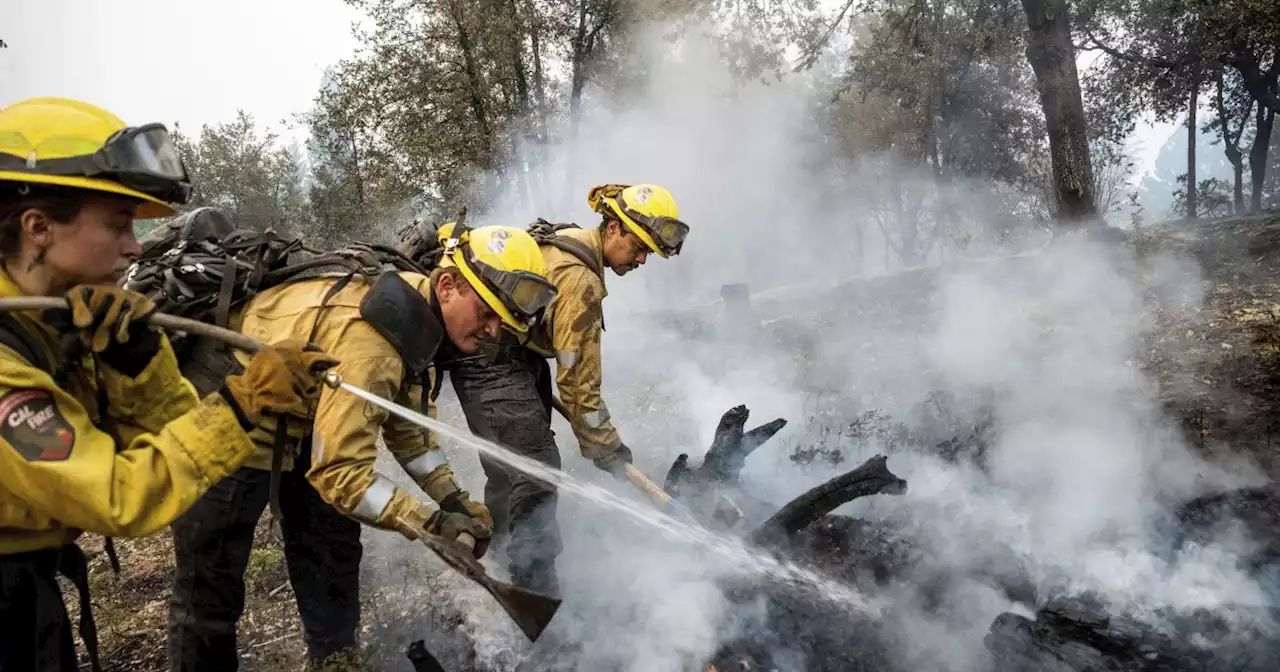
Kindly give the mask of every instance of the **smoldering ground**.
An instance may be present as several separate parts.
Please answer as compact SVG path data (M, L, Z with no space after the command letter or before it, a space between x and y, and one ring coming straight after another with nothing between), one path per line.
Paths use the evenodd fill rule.
M1160 625L1171 609L1276 603L1278 595L1238 568L1238 558L1252 541L1236 530L1206 544L1176 545L1166 529L1172 506L1199 493L1263 480L1246 462L1196 456L1153 400L1152 384L1135 363L1156 308L1196 318L1206 289L1194 264L1171 256L1136 258L1125 248L1072 235L1049 241L1034 224L1013 244L994 232L990 185L958 182L945 195L971 245L967 254L935 248L928 271L895 269L883 263L879 203L908 183L908 193L937 195L930 178L885 154L851 162L826 160L815 118L831 84L820 73L766 84L734 83L711 41L687 37L674 48L658 32L638 41L637 70L646 73L624 101L591 91L576 143L529 158L548 194L542 199L509 194L472 214L474 223L524 223L538 216L590 226L598 220L580 200L592 184L653 182L671 189L694 230L680 258L656 259L626 278L607 278L604 391L614 420L643 470L658 480L679 453L700 457L722 412L739 403L751 408L754 424L784 416L790 425L748 460L743 477L753 496L778 504L877 453L888 453L890 469L910 483L905 496L863 499L842 509L909 542L915 561L908 575L857 584L886 611L870 616L814 599L814 621L786 623L793 635L839 622L873 622L897 669L983 670L992 664L982 639L998 613L1029 609L1048 596L1095 592L1113 608ZM779 615L768 601L733 602L721 589L743 569L611 513L562 496L560 518L565 547L558 566L566 604L542 640L530 646L483 593L444 571L409 543L367 532L365 582L392 598L366 611L367 639L390 665L412 639L423 638L448 669L537 669L669 671L697 669L723 645L750 633L767 643L777 669L829 669L802 637L768 636ZM571 431L555 419L567 471L635 498L579 457ZM445 445L464 486L478 496L484 481L473 450ZM752 315L729 320L719 287L741 282L752 289ZM833 459L798 466L794 449L821 446ZM1017 605L1004 580L1012 575L1030 587L1033 601ZM889 420L881 431L851 431L872 408ZM445 385L441 417L465 425ZM960 453L939 454L940 443L960 436Z

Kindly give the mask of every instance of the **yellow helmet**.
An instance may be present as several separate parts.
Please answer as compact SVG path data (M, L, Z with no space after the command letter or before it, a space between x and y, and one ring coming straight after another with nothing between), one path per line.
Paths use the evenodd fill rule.
M437 234L444 249L440 267L457 266L472 288L500 317L506 326L521 335L539 323L558 291L545 277L545 263L540 248L527 231L511 226L488 226L472 229L465 227L455 236L456 223L450 222L439 227Z
M0 180L61 186L124 195L141 201L135 216L143 219L169 216L175 213L174 203L185 203L190 199L191 187L185 168L165 127L159 123L130 128L112 113L90 104L71 99L47 97L26 100L0 109Z
M678 254L689 231L688 225L678 219L678 208L673 197L669 191L659 186L648 184L635 185L601 185L592 188L588 195L588 204L596 212L617 217L654 252L665 258Z

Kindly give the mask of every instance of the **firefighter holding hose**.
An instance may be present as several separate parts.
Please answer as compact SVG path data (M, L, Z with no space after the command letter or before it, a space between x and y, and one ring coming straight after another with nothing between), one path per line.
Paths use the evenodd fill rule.
M433 433L343 390L323 391L311 422L278 424L269 420L253 434L262 448L246 467L214 487L174 526L176 567L170 603L169 652L172 670L237 670L236 624L244 609L244 576L258 519L271 500L276 479L286 561L303 625L310 664L315 667L356 657L359 607L360 523L416 538L425 532L455 540L464 534L476 539L475 556L483 556L493 527L490 511L461 488ZM467 354L498 337L501 327L524 333L538 323L557 291L546 279L544 259L531 235L517 227L452 228L440 263L428 274L389 269L374 276L330 274L286 282L254 296L237 317L240 332L255 339L295 338L318 344L342 361L334 369L350 384L435 417L435 359L440 344ZM379 432L395 459L436 505L434 509L375 469Z
M291 413L303 417L317 398L322 373L337 362L299 342L281 342L254 355L243 374L228 378L220 391L201 399L182 376L167 337L146 322L155 305L144 296L116 288L113 283L138 253L133 219L169 216L191 193L186 171L163 125L128 127L113 114L85 102L41 97L0 108L0 299L27 296L66 297L71 309L0 314L0 623L0 670L78 671L71 628L56 577L61 572L79 589L81 633L94 671L99 670L96 635L88 594L86 558L74 542L82 532L137 538L158 531L189 508L207 489L238 469L255 450L248 432L265 417Z

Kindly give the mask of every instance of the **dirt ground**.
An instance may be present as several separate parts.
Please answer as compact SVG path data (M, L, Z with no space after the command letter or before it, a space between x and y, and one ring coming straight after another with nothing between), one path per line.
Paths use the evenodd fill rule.
M1153 307L1148 316L1155 325L1138 364L1156 380L1155 394L1180 421L1192 443L1210 454L1228 445L1246 450L1274 478L1280 466L1270 447L1280 428L1280 216L1223 220L1134 235L1129 242L1142 256L1161 249L1195 260L1202 269L1206 301L1201 314L1176 316ZM117 576L111 571L99 537L87 536L80 542L90 556L91 583L104 667L109 672L145 672L166 669L165 634L168 591L173 565L171 536L166 532L144 540L116 540L123 572ZM301 670L303 647L300 625L279 545L269 533L264 515L246 577L248 606L239 627L242 671ZM431 581L438 581L439 567L424 565L418 568L384 567L375 571L414 578L365 590L363 639L391 640L377 669L410 669L403 659L403 647L413 635L430 637L429 629L452 630L459 625L457 609L433 607ZM877 301L878 310L900 311L904 277L884 281L896 288ZM68 584L63 588L74 622L76 595ZM768 328L783 328L769 322L767 302L758 303ZM875 296L874 281L862 294Z

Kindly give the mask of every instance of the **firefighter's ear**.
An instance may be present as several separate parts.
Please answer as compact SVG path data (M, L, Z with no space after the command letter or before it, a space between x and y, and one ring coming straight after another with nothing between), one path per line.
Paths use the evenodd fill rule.
M436 299L442 307L452 302L456 296L458 288L456 282L456 276L451 273L442 273L438 278L435 290Z
M52 244L52 222L46 212L39 208L29 208L22 213L19 221L24 234L30 240L41 250L45 249Z

